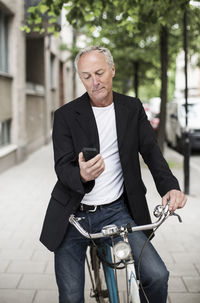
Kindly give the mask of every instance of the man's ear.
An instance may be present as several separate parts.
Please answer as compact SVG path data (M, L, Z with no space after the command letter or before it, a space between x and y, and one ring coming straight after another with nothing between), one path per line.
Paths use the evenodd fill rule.
M115 65L113 63L112 72L112 77L116 76L115 75Z

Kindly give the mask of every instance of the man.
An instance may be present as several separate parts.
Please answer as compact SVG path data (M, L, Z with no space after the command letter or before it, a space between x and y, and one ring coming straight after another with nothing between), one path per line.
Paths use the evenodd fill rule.
M145 197L146 189L142 181L138 154L140 153L151 171L158 191L161 196L164 205L170 200L170 212L184 206L186 202L186 196L180 191L177 179L173 176L157 145L154 133L148 121L141 102L137 99L122 95L112 91L112 80L115 74L115 68L112 56L107 48L93 46L82 50L77 56L76 64L79 75L87 91L83 96L63 106L55 112L53 132L53 139L55 162L55 169L58 179L53 191L46 215L41 236L41 242L49 249L55 252L55 269L57 282L59 290L59 303L84 303L84 271L85 255L89 240L84 238L73 226L69 225L68 220L70 214L75 213L82 218L81 223L85 229L92 233L99 232L104 225L115 224L119 226L128 222L139 225L150 223L150 217ZM142 283L150 303L166 303L167 293L168 271L150 242L144 251L141 267ZM146 238L144 232L138 232L130 235L130 242L136 263ZM81 151L83 147L96 147L100 153L90 160L86 162ZM146 302L142 293L140 302Z

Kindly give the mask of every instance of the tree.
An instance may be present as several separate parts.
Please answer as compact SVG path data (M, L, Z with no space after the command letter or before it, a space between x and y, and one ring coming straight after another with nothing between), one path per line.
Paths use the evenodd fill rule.
M133 67L129 69L135 71L135 79L134 83L136 95L138 93L138 69L142 69L145 62L150 66L150 62L146 62L145 56L141 58L142 48L137 46L143 41L146 42L156 36L155 46L158 41L158 36L160 41L160 45L161 91L161 121L158 136L159 145L163 150L163 145L165 133L165 124L166 110L168 81L167 72L171 54L168 50L168 42L171 34L174 30L175 25L182 25L182 18L185 8L189 6L189 0L180 0L176 1L166 0L149 0L148 2L144 0L128 0L124 1L118 0L100 0L96 1L88 0L76 0L71 1L61 0L42 0L36 7L29 10L30 14L29 23L34 29L34 23L39 31L39 17L44 13L49 16L49 23L52 24L51 29L53 32L53 25L63 6L66 8L66 18L74 28L80 28L88 26L93 30L99 26L103 29L110 26L114 26L119 36L120 30L123 33L127 32L128 35L119 37L124 41L128 37L132 35L132 40L130 45L123 46L123 56L125 57L127 49L132 47L132 51L128 58ZM114 30L110 30L110 46L118 44L117 40L111 39ZM120 63L120 51L117 55ZM178 47L171 48L177 52ZM127 89L129 85L124 86L123 90Z

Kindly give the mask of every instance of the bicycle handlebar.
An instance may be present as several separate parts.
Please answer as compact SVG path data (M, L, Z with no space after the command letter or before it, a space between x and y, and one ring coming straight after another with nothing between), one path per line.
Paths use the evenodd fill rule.
M169 206L169 202L166 206L159 205L158 204L154 210L154 216L158 217L159 218L156 222L146 225L136 226L127 228L127 227L122 226L119 228L115 225L110 225L103 227L102 231L98 233L90 234L77 222L81 220L81 218L77 218L73 213L69 218L69 221L81 234L87 238L92 239L107 237L115 235L119 235L125 231L125 229L129 232L142 231L147 230L154 229L160 226L170 215L174 215L178 217L180 223L182 221L180 217L180 216L175 213L170 213L168 206Z

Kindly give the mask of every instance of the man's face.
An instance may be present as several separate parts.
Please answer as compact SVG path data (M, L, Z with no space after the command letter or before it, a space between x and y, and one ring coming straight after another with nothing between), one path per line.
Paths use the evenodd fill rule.
M106 106L112 103L112 79L115 74L115 67L111 68L111 67L107 61L105 55L96 50L83 54L80 58L78 62L78 71L80 78L88 93L90 97L91 101L94 106Z

